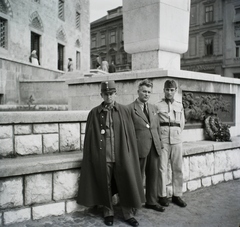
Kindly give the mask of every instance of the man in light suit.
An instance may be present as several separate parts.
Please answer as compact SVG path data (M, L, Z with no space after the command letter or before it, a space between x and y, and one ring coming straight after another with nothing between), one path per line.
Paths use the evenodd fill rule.
M164 86L164 90L165 98L157 103L157 111L159 116L161 129L161 140L163 144L163 148L160 156L159 177L159 203L163 206L169 206L169 201L167 197L167 193L166 189L167 183L167 177L168 165L169 159L171 164L172 172L172 181L173 191L172 202L177 205L181 207L186 207L188 204L181 199L182 194L183 182L183 177L182 162L183 158L182 143L182 138L181 136L185 123L184 111L182 103L174 99L174 97L177 91L177 84L175 80L166 80Z
M144 180L144 175L146 175L146 202L145 207L157 211L162 212L166 209L159 205L157 201L158 177L159 157L161 150L161 143L159 133L159 118L156 111L156 107L148 102L153 86L152 82L146 79L139 83L138 90L138 98L132 103L128 105L134 123L137 140L138 149L140 165L142 177Z

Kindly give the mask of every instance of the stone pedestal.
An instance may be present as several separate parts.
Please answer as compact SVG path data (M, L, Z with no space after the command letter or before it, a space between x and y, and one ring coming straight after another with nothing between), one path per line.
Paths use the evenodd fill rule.
M124 43L125 51L132 54L132 70L160 68L165 69L180 69L180 56L187 51L188 47L189 27L190 5L190 0L151 0L147 1L143 0L123 0L123 12L124 34Z

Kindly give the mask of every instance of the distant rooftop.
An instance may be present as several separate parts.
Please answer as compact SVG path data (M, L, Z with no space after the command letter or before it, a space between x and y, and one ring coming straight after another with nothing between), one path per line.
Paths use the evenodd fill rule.
M123 15L122 14L122 6L118 6L120 7L117 7L113 9L107 11L108 14L107 15L96 20L91 23L92 24L93 24L103 21L119 16Z

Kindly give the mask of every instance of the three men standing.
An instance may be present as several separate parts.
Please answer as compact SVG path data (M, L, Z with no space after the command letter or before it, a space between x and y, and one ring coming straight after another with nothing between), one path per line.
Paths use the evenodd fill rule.
M182 171L182 141L180 136L184 126L184 114L182 104L173 99L177 89L175 80L167 80L164 85L165 99L158 103L156 107L148 102L153 86L152 82L147 79L140 82L138 89L138 98L128 106L124 106L115 102L116 96L116 87L114 81L105 81L101 83L101 95L103 102L98 106L92 109L88 115L85 134L83 156L77 201L80 204L91 207L91 206L102 205L104 212L104 223L109 226L113 225L114 217L114 213L112 201L112 195L118 193L125 221L132 226L139 226L138 222L133 216L133 210L141 207L145 200L143 185L144 174L146 177L146 208L161 212L166 209L161 206L169 206L166 191L168 162L170 158L173 176L173 193L172 202L182 207L187 205L180 197L182 194L183 176Z

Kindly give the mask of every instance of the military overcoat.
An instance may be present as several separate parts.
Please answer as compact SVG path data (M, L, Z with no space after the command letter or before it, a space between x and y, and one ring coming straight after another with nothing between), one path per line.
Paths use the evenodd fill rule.
M108 194L106 162L105 137L104 131L106 128L106 111L102 111L102 105L99 105L91 110L88 116L87 120L84 144L83 158L82 162L78 194L77 199L77 203L90 207L97 205L102 205L110 207L111 198ZM113 120L114 140L116 180L115 180L120 199L121 206L126 207L140 208L145 201L141 175L138 159L139 159L137 149L135 132L133 123L129 115L128 107L115 103L112 116Z

